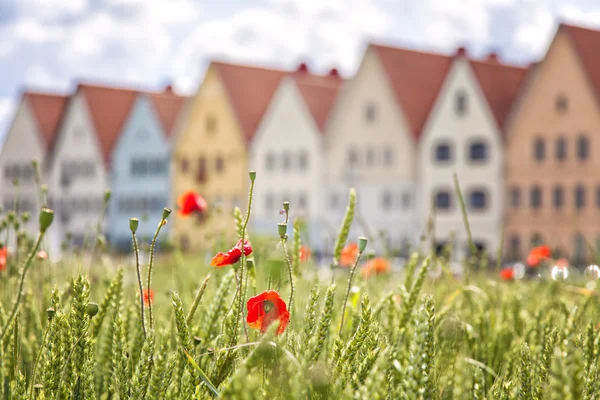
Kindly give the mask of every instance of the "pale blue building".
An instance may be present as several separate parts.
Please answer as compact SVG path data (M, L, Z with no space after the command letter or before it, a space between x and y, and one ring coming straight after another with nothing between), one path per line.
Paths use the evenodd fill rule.
M161 218L164 207L171 207L169 177L170 137L174 129L178 115L183 107L184 98L174 94L169 86L163 93L139 93L114 148L111 158L110 186L112 194L108 217L108 239L113 246L119 249L126 250L131 247L131 233L129 227L129 218L138 217L140 222L137 234L138 238L148 240L152 237ZM161 236L166 238L169 228L168 224L162 228Z

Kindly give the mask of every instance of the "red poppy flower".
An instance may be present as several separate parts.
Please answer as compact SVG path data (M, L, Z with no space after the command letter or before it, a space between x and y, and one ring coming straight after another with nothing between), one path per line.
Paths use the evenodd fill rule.
M258 329L264 334L273 321L279 320L279 326L276 333L279 335L284 332L289 322L290 316L286 304L277 291L271 290L266 291L249 299L247 303L248 314L246 319L249 326L253 328Z
M355 262L359 251L357 243L350 243L343 249L340 257L339 266L352 266Z
M177 203L179 210L179 214L185 216L195 213L203 214L207 209L208 205L204 198L197 193L193 191L187 191L179 197Z
M310 248L306 247L307 246L302 246L300 249L300 261L303 263L307 262L310 258L311 256L311 252Z
M386 259L382 258L374 258L367 263L361 270L361 272L364 278L368 278L373 275L376 275L388 273L390 271L390 267L389 263Z
M40 260L44 260L47 259L47 252L43 250L41 250L37 253L36 257Z
M236 245L226 253L220 252L212 258L211 262L211 266L216 267L222 267L228 265L234 264L241 258L242 252L242 240L240 239ZM248 240L245 240L243 245L244 253L247 256L252 253L252 248Z
M547 246L543 245L531 249L529 254L527 258L527 262L528 266L532 267L536 267L542 262L550 258L551 256L551 249Z
M143 292L143 300L145 305L149 305L149 304L153 303L154 294L154 290L153 289L147 290L149 289L144 289Z
M504 280L510 281L514 280L514 269L511 267L504 267L500 272L500 277Z
M0 272L4 271L6 268L7 261L8 255L8 248L6 247L1 247L0 250Z

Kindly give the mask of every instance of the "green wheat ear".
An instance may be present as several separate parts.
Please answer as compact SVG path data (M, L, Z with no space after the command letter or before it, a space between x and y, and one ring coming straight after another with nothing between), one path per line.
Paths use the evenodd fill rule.
M349 194L349 200L346 212L337 237L336 240L334 250L334 259L333 261L334 265L337 265L343 249L347 241L354 216L356 207L357 195L355 189L350 189Z

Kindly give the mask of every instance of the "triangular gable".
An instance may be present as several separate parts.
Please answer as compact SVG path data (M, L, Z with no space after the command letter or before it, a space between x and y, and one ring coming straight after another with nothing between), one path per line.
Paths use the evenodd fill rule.
M213 65L217 70L226 89L233 108L238 118L239 123L247 144L251 140L281 80L287 73L286 71L255 67L238 65L219 62L214 62Z
M315 75L302 72L298 72L293 75L293 78L319 130L324 134L324 129L338 93L343 81L337 74L321 75Z
M387 75L397 101L406 118L415 140L419 137L426 121L429 113L441 88L451 64L452 56L424 52L375 44L369 46L376 51Z
M23 92L23 98L30 106L41 137L42 144L45 145L47 150L50 149L53 143L61 120L68 100L68 96L64 95L46 93L42 93L30 91Z
M184 104L186 97L176 95L173 91L168 88L164 93L152 93L148 94L151 104L155 111L160 122L166 137L170 137L174 129L175 124Z
M600 95L600 31L566 24L561 24L558 29L562 29L566 30L574 45L576 51L579 56L591 82L597 94Z

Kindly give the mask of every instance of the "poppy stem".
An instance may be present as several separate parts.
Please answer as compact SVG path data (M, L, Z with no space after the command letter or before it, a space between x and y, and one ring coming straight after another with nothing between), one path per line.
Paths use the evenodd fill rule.
M171 211L169 208L165 208L160 222L159 223L152 240L149 255L149 260L147 276L147 289L149 294L151 291L151 282L155 249L156 243L159 233L161 229L167 222L167 218ZM150 300L148 303L149 321L150 329L153 330L153 318L152 303Z
M345 297L342 308L342 312L340 326L338 334L340 337L343 329L345 314L347 303L352 284L353 277L355 273L355 271L360 261L363 252L362 251L358 253L358 254L354 264L350 272L350 276L349 276L347 289Z
M246 340L248 342L248 336L246 322L244 318L243 303L243 299L245 298L246 288L244 276L246 267L246 262L245 243L247 227L250 219L254 188L256 175L256 171L249 171L249 177L251 182L249 192L247 209L245 218L241 233L241 250L240 273L240 278L238 283L239 289L239 315L238 319L242 318Z
M140 296L140 312L143 332L144 334L144 338L148 337L147 336L145 321L144 304L143 286L139 258L139 249L136 235L134 230L132 228L132 239L134 252L135 256L136 270L139 288Z
M292 310L295 291L295 286L293 272L293 268L288 252L286 244L286 239L281 237L281 241L285 256L288 268L289 273L290 287L290 296L288 304L289 304L290 320L291 318Z

